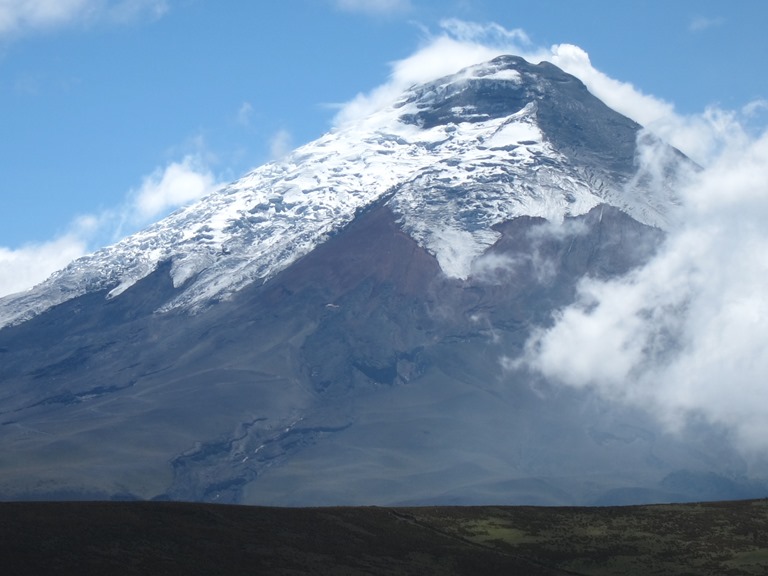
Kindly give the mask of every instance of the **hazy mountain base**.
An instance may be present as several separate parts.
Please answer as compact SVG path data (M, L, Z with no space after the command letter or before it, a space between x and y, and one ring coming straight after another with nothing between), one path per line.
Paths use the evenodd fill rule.
M273 575L332 574L494 575L499 574L556 575L759 575L768 571L768 500L702 504L591 508L536 508L532 507L342 508L287 509L164 503L0 503L0 538L4 573L11 574L101 575L166 574L269 574Z
M0 494L4 499L121 498L128 497L286 505L387 504L545 504L632 503L764 496L765 483L748 479L749 468L718 431L705 427L683 436L668 436L649 415L607 404L585 392L559 388L531 374L504 371L499 359L518 353L533 326L549 323L552 311L573 301L577 281L586 275L605 277L622 273L646 259L660 239L660 231L639 224L615 208L601 207L559 225L523 216L498 227L501 237L466 282L444 277L435 259L398 228L396 214L378 204L333 238L265 284L252 286L196 315L152 313L175 292L165 266L113 299L94 292L60 305L26 323L0 331Z

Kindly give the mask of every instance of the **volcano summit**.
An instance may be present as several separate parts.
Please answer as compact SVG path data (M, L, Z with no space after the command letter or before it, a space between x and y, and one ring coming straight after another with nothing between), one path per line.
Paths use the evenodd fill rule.
M289 505L427 503L582 504L761 496L765 483L746 476L746 464L721 433L704 425L691 433L670 435L649 414L603 401L586 391L567 389L501 360L519 355L534 328L551 323L554 312L574 301L577 283L585 277L609 278L626 272L648 260L673 222L678 180L697 167L592 96L580 81L548 63L534 64L506 55L404 92L394 103L361 120L343 126L118 243L76 261L30 291L0 299L0 495L4 498L151 498ZM652 147L665 159L662 171L644 166L638 149Z

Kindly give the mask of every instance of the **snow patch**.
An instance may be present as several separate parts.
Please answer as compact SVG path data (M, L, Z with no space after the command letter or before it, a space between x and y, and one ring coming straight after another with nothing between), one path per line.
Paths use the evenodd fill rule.
M511 69L500 69L490 74L483 77L487 79L506 81L511 81L519 84L522 80L522 76L517 70Z
M540 143L543 138L541 131L534 124L527 122L512 122L503 126L487 140L483 143L489 147L497 147L518 146L524 144Z
M425 235L423 242L428 251L434 254L443 273L448 276L459 279L467 279L472 271L474 261L479 257L492 245L497 241L500 235L492 230L480 230L472 232L458 228L445 227L431 230Z

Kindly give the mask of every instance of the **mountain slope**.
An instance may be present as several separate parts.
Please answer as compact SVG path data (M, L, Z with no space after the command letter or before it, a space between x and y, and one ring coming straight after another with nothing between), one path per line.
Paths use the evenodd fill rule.
M510 369L502 359L516 356L534 327L550 323L552 313L573 300L577 283L587 275L610 278L644 262L660 242L674 206L674 174L690 164L670 148L669 179L655 182L635 160L640 128L593 98L579 81L548 64L532 65L515 57L503 57L427 85L413 87L388 108L300 148L283 162L262 167L225 189L119 243L76 262L32 291L0 301L5 327L0 332L0 494L7 498L130 497L272 504L511 503L572 503L689 499L706 492L710 477L722 478L713 497L747 497L765 489L719 431L702 428L687 436L669 436L650 415L603 403L586 392L562 389L538 376Z

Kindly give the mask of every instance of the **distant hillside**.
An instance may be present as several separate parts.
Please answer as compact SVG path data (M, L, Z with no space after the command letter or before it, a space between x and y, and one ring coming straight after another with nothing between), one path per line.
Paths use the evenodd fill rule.
M481 575L504 574L547 575L676 575L768 574L768 499L719 503L591 508L499 507L345 508L271 508L158 502L0 503L0 553L3 575L105 575L162 574L379 575L390 574Z

